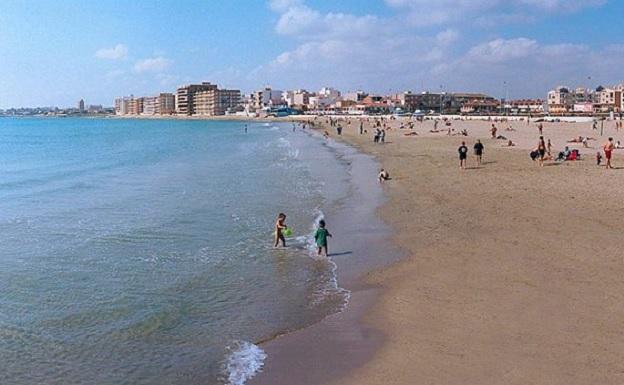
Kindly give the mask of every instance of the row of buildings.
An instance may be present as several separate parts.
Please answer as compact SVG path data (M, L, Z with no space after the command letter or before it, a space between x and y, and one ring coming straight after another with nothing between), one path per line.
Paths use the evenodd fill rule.
M242 94L240 90L222 89L208 81L197 84L182 85L173 93L161 93L155 96L136 97L132 96L115 98L114 110L117 115L166 115L189 116L216 116L230 114L241 114L249 116L272 114L312 113L321 114L354 114L420 113L475 114L523 113L543 114L543 100L529 100L506 102L484 94L472 93L433 93L429 92L415 93L408 91L387 96L370 94L362 91L356 91L343 94L335 88L325 87L315 92L302 89L283 91L266 87L246 95Z
M562 86L556 88L548 92L547 100L548 110L549 114L594 114L617 113L623 112L624 100L624 83L613 87L606 87L600 86L593 90L581 87L574 89Z
M287 91L274 90L268 87L257 91L242 99L243 110L254 112L287 108L306 113L362 114L415 113L427 114L432 113L457 114L529 114L538 115L544 113L544 100L520 100L510 101L500 100L488 95L477 93L448 93L444 92L436 93L429 92L415 93L408 91L387 96L370 94L362 91L356 91L343 94L334 88L323 88L317 92L312 92L302 89Z
M465 93L429 92L415 93L408 91L391 95L377 95L359 91L349 92L344 94L335 88L325 87L315 92L302 89L283 91L266 87L246 95L242 94L240 90L222 89L208 81L197 84L182 85L173 93L161 93L155 96L137 97L132 96L115 98L115 113L119 115L167 115L190 116L216 116L230 114L241 114L249 116L302 113L319 114L410 114L414 113L423 114L439 113L448 114L481 115L528 115L537 116L545 114L591 114L615 112L621 112L624 105L624 84L610 88L599 87L595 90L580 88L572 90L566 87L559 87L549 92L546 100L535 99L506 100L479 93Z
M114 103L115 113L119 115L170 115L193 116L217 116L234 112L241 109L241 92L237 90L220 89L214 84L204 82L200 84L192 84L179 87L175 93L161 93L155 96L136 97L132 96L116 98Z

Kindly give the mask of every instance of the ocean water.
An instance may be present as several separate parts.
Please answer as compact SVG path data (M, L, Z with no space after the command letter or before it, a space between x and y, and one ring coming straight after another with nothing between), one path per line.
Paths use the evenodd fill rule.
M315 258L311 250L314 223L347 195L348 187L341 164L320 140L298 130L292 133L290 124L248 123L249 133L243 133L244 122L98 119L24 119L0 118L0 384L133 384L242 384L261 367L266 354L255 343L308 325L344 308L349 293L339 287L332 259ZM285 212L295 233L286 250L272 250L273 225L278 212Z

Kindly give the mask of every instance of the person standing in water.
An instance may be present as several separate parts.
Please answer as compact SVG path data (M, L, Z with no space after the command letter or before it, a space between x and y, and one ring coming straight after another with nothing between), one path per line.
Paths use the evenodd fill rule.
M480 140L478 139L474 146L474 152L477 159L477 165L480 167L482 164L482 158L484 147Z
M244 132L247 133L248 131L248 127L246 123L244 126Z
M319 220L319 227L316 232L314 236L316 242L317 248L317 255L321 257L324 248L326 258L328 255L328 245L327 238L332 236L326 228L325 229L326 224L324 220Z
M465 144L463 141L461 145L458 149L459 157L459 161L460 167L461 169L465 169L468 150L468 149Z
M280 213L277 218L275 226L275 239L274 248L278 247L280 240L282 243L282 247L286 247L285 240L285 238L282 232L283 230L287 229L287 225L285 224L286 216L284 213Z

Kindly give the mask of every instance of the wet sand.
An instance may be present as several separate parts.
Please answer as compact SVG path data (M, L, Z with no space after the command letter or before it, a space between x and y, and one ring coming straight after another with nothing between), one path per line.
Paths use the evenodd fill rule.
M543 168L529 159L528 152L537 142L538 132L535 124L513 123L515 131L505 132L501 123L498 131L519 145L504 149L504 141L489 140L489 122L452 122L455 129L468 129L469 138L428 133L434 123L415 123L420 136L403 136L406 131L390 130L385 144L373 145L370 126L367 135L357 135L357 123L345 126L342 139L375 156L394 178L383 186L390 200L378 214L396 230L392 240L409 254L403 261L369 275L367 284L380 288L381 296L364 318L366 325L383 333L385 342L370 361L331 383L344 385L413 384L624 384L624 364L620 363L624 348L624 268L621 238L624 192L624 156L616 150L613 164L622 168L609 171L595 165L594 154L609 134L622 141L624 136L614 131L614 122L608 122L602 139L589 123L544 123L544 136L551 139L555 150L562 149L567 139L580 135L597 137L581 152L589 156L581 162L547 163ZM485 145L484 166L476 169L471 145L480 137ZM458 168L457 147L463 139L471 150L466 171Z

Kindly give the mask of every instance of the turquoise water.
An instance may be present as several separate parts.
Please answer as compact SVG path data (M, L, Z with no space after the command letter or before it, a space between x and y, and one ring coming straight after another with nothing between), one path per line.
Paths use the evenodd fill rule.
M344 192L339 177L328 187L327 179L335 160L318 140L284 125L249 123L249 134L244 134L242 122L95 119L0 119L0 384L189 384L240 383L260 364L263 352L251 343L310 324L343 307L347 294L336 285L332 261L310 257L310 236L315 220ZM271 232L277 212L286 211L297 236L287 250L272 250Z

